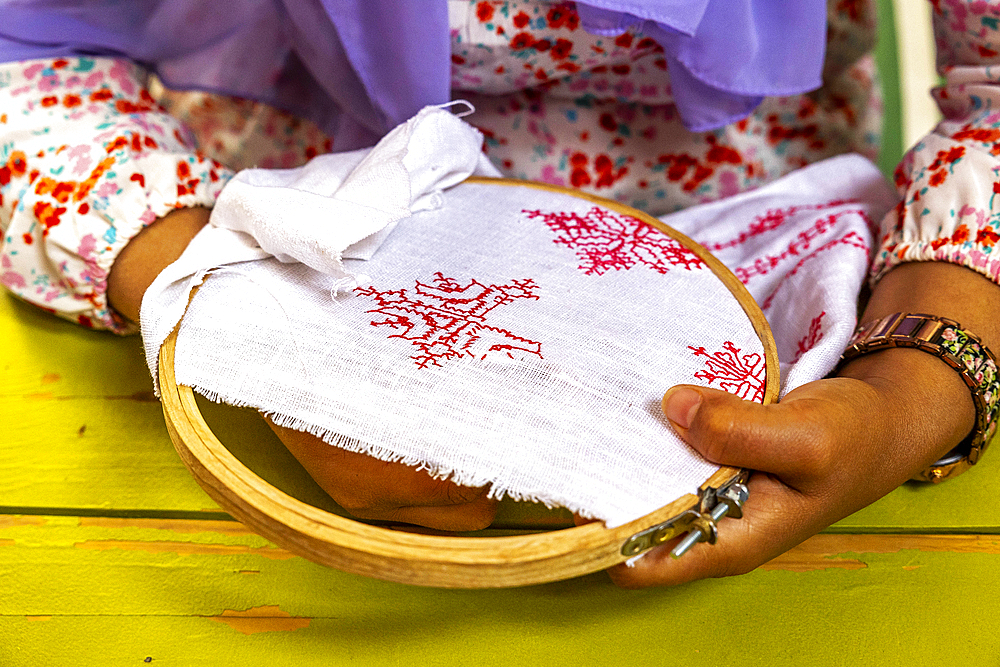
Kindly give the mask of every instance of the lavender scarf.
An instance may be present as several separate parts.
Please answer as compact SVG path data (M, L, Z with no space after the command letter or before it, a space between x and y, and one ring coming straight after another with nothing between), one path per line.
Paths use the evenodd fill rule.
M0 62L73 55L122 55L148 66L173 87L202 89L261 100L314 120L334 137L338 151L368 145L427 104L443 103L450 98L450 48L446 0L20 0L0 0ZM796 94L819 87L824 52L826 17L824 0L591 0L576 3L583 27L593 34L615 35L634 27L657 40L665 49L675 101L684 123L692 130L710 130L747 116L765 96Z

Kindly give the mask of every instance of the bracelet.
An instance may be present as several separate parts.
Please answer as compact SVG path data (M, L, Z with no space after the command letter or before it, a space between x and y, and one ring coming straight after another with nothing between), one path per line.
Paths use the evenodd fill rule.
M858 327L841 358L841 363L866 353L893 347L908 347L920 349L939 357L960 373L971 392L976 411L976 423L970 435L944 457L913 478L922 481L939 482L958 475L976 463L994 435L997 425L998 401L1000 394L996 358L978 337L966 331L956 321L931 315L910 313L895 313Z

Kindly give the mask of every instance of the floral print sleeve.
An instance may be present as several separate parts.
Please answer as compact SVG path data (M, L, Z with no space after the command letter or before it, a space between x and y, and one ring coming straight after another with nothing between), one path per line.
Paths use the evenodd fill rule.
M894 177L903 200L882 222L881 246L872 269L873 282L902 261L945 261L964 265L1000 284L1000 196L1000 46L1000 1L968 0L932 0L939 72L944 76L945 84L934 92L945 119L905 156Z
M0 64L0 282L18 296L60 316L90 327L128 333L131 328L108 308L105 280L118 253L142 228L175 208L211 205L232 172L192 149L194 143L181 124L156 104L145 87L147 73L137 65L120 59L79 57Z

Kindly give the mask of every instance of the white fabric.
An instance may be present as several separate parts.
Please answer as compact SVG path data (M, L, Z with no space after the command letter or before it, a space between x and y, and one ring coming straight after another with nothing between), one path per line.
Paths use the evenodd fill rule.
M265 252L284 262L298 261L318 271L341 278L353 278L341 263L342 257L368 259L396 222L416 211L439 207L441 203L441 191L462 181L474 173L500 176L481 151L483 135L448 111L437 107L428 107L384 137L374 149L322 155L299 168L283 170L247 169L238 173L223 190L213 210L210 225L249 234Z
M715 470L675 436L658 407L665 389L680 383L707 384L759 401L763 349L742 309L718 278L662 233L582 198L523 186L460 183L435 198L437 208L420 210L377 236L379 247L323 264L328 274L301 263L268 258L248 234L212 225L154 284L143 300L142 323L151 371L161 342L182 316L175 369L177 380L216 400L259 408L280 424L315 433L333 445L415 465L463 484L491 486L491 494L546 502L619 526L696 489ZM854 303L868 262L869 220L877 220L893 202L876 169L859 157L844 157L812 167L753 193L667 217L668 223L708 244L745 282L775 322L779 353L787 364L786 387L820 377L830 370L854 324ZM391 184L372 180L363 197L316 211L295 205L298 240L273 253L316 257L305 238L310 226L336 246L361 234L326 230L331 213L370 205L406 217ZM301 200L314 201L325 185L303 171L294 177L312 189ZM189 291L210 268L226 263L202 287L184 314ZM254 230L262 239L281 236L265 222ZM423 182L417 166L406 170L411 182ZM465 178L458 175L431 181L451 185ZM412 196L411 211L421 208L421 196ZM400 178L399 169L386 169L387 179Z
M874 165L860 156L847 154L799 170L763 188L661 218L667 224L697 240L734 271L762 308L775 338L782 375L782 395L803 384L827 375L836 365L855 328L858 296L867 274L872 245L872 231L898 198Z
M192 241L181 258L161 273L144 295L140 318L148 365L154 369L159 347L183 315L190 289L201 282L206 272L216 267L273 256L284 262L299 262L339 279L338 288L349 289L357 285L359 277L344 269L343 258L368 259L399 220L415 212L441 206L443 190L473 175L500 176L481 150L483 135L446 109L454 104L426 108L384 137L374 148L317 157L301 168L282 170L247 169L238 173L224 188L214 207L207 227ZM158 304L147 308L146 301Z
M734 388L752 396L763 378L740 376L763 369L763 347L734 296L694 255L674 257L660 232L645 228L654 241L618 254L620 269L579 255L604 239L595 234L573 247L557 243L559 219L596 220L593 203L574 197L515 186L464 184L448 190L444 208L414 215L398 225L370 261L345 260L346 268L367 274L370 286L336 292L337 280L304 266L270 260L238 264L213 273L193 299L178 335L176 379L215 400L260 408L281 424L314 433L339 446L413 464L468 485L492 484L492 495L539 500L619 524L695 490L716 468L698 458L671 430L659 407L663 392L674 383L699 382L697 374L710 368L692 346L711 356L735 348ZM613 228L626 218L597 208ZM634 234L626 227L606 247ZM685 259L693 268L670 264Z

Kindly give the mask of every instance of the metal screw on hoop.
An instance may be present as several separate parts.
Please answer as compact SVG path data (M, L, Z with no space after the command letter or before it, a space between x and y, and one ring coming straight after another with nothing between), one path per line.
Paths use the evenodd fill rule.
M698 542L707 541L711 544L715 544L717 537L717 528L716 523L727 514L735 518L742 518L742 507L748 496L749 490L744 484L736 483L731 485L717 495L717 502L708 515L703 514L692 522L691 528L687 534L675 547L671 552L672 558L679 558Z

